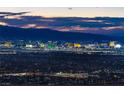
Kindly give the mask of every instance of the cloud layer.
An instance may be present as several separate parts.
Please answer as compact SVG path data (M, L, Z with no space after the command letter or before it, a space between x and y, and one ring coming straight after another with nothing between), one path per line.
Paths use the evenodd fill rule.
M29 12L11 13L13 12L0 12L0 25L4 25L17 27L26 28L47 28L56 30L61 31L68 31L79 32L101 34L110 34L114 35L114 34L118 33L118 35L122 35L122 32L124 32L124 18L117 18L101 17L90 18L74 17L58 17L48 18L40 16L26 16L25 14Z

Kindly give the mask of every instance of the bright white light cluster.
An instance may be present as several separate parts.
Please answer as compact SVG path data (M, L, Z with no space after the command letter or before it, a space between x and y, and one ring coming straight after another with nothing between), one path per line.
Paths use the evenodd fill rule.
M120 48L123 47L119 44L116 44L115 47L116 48Z

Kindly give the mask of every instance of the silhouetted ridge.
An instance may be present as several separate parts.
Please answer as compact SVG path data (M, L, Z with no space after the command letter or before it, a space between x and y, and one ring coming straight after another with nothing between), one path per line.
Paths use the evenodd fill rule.
M29 29L14 27L4 26L0 26L0 39L9 40L23 40L21 39L26 40L57 40L72 41L84 41L88 40L87 41L91 40L93 41L108 40L121 40L121 38L119 37L115 37L102 35L92 34L86 33L70 32L62 32L54 30L48 29L39 29L27 28Z

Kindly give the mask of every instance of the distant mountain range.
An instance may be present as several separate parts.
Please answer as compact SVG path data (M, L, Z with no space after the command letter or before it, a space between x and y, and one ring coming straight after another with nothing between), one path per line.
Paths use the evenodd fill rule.
M124 39L123 37L107 36L107 35L91 34L87 33L71 32L62 32L54 30L48 29L39 29L27 28L29 29L23 28L14 27L4 26L0 26L0 39L3 40L58 40L62 41L60 40L65 41L96 41L111 40L123 41Z

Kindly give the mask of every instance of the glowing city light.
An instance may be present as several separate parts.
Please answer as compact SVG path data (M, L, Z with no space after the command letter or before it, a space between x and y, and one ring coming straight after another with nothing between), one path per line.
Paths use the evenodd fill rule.
M116 48L120 48L123 47L119 44L116 44L115 47Z

